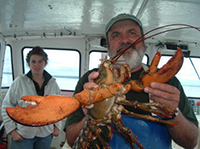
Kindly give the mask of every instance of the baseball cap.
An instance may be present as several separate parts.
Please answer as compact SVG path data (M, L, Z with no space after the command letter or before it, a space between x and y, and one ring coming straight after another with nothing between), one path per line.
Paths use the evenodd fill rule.
M105 31L106 38L107 38L107 34L112 25L119 21L126 20L132 20L136 22L139 26L141 29L141 30L143 34L143 29L141 21L136 17L136 16L124 13L122 14L120 14L110 20L106 26Z

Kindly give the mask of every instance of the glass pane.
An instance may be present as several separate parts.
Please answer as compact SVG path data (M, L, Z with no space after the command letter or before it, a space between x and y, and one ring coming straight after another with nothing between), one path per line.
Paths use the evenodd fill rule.
M61 90L74 90L76 85L79 78L80 62L80 53L74 50L69 50L51 49L44 49L44 50L48 55L48 63L45 69L47 71L55 78ZM25 48L23 52L24 62L25 62L26 56L29 51L33 49L31 48ZM26 74L30 69L27 64L27 63L24 63L24 68Z
M148 64L148 56L145 54L142 61L143 64Z
M13 80L12 66L11 61L11 50L10 46L6 46L5 56L4 61L3 72L2 87L9 87L11 84Z
M99 68L100 65L102 60L104 59L107 54L107 52L95 51L94 51L90 53L89 58L89 70L90 70L94 68ZM109 58L108 55L107 58Z
M191 97L200 97L200 91L199 93L200 87L200 81L196 72L189 58L184 57L184 60L183 65L180 70L176 75L177 79L178 78L182 85L186 94L186 96ZM158 66L159 68L165 64L171 57L172 56L162 56L160 62ZM198 58L191 58L195 65L196 65L196 69L200 72L199 70L200 64L200 59Z
M102 60L104 59L107 54L107 52L97 51L92 51L89 56L89 70L93 69L94 68L99 68L99 64L100 65ZM142 62L145 64L147 64L148 60L148 59L147 55L144 55ZM109 56L106 57L109 58Z
M191 58L192 63L193 63L196 70L199 76L200 74L200 58Z

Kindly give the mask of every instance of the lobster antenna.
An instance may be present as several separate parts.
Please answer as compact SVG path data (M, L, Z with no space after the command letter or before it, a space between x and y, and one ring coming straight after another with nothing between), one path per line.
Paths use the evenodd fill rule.
M158 27L147 32L137 39L136 41L126 48L122 50L117 54L113 57L111 58L113 61L114 64L120 56L127 50L131 47L140 42L150 38L157 35L167 32L177 30L185 29L189 28L193 28L199 31L200 31L200 29L198 27L190 26L192 25L182 24L168 24L170 25L166 25L159 27ZM182 27L171 29L170 29L156 33L151 35L147 37L145 37L146 35L154 31L164 28L168 27L170 26L184 26L186 27Z

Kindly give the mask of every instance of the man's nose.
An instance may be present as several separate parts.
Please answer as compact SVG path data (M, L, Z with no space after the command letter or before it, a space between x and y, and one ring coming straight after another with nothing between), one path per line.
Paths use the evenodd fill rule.
M125 35L122 36L121 41L123 43L131 43L131 41L129 37L125 34Z

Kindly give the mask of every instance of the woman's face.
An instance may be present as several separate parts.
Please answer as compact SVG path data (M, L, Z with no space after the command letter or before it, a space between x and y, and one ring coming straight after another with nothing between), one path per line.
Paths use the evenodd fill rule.
M28 64L32 72L32 74L36 75L43 74L44 68L46 65L46 63L41 55L35 55L37 54L33 55L30 57L30 62Z

